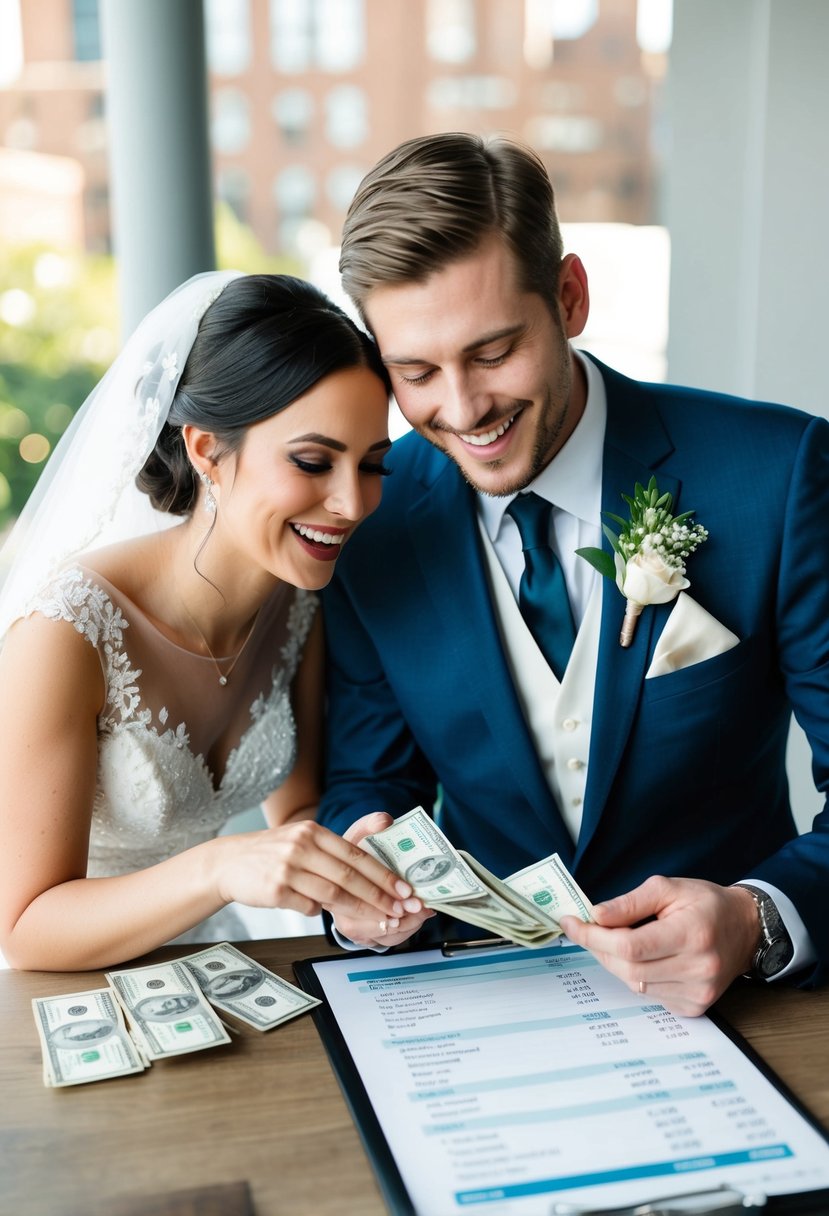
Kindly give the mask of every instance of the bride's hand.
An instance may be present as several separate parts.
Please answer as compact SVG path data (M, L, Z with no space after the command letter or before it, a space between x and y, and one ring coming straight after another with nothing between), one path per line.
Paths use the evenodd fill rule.
M427 919L435 915L433 911L423 906L420 900L413 896L410 889L410 896L403 898L402 913L392 918L371 916L356 916L347 909L331 908L335 926L343 936L358 945L373 947L393 947L401 944L414 934ZM379 812L364 816L353 824L344 834L344 840L358 845L367 835L384 830L394 820L387 814Z
M250 906L292 909L306 915L317 915L322 908L360 920L389 921L399 918L404 912L403 902L413 895L411 887L359 847L313 821L304 820L279 827L216 839L220 854L217 883L220 896L225 903L236 901Z

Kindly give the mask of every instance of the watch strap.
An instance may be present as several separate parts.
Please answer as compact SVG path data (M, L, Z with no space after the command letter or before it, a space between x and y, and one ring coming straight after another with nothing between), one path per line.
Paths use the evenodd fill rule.
M761 938L753 957L749 975L756 978L769 979L791 961L793 946L790 937L773 899L767 891L748 883L741 882L734 885L748 891L754 900L758 915ZM766 962L770 952L784 946L783 961L770 968Z

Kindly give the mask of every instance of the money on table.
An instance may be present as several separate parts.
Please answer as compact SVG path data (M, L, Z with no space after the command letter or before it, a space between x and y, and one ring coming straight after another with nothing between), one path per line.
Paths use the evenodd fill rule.
M231 1042L224 1024L211 1006L227 1011L262 1032L288 1021L321 1002L266 969L229 943L221 943L172 962L105 972L110 987L31 1000L41 1048L45 1086L68 1086L142 1072L154 1061Z
M415 894L427 906L490 931L519 945L534 947L545 945L562 935L559 917L573 914L586 923L594 918L592 905L556 853L501 881L466 851L455 848L437 825L422 807L417 807L396 820L382 832L367 836L362 843L375 857L410 884Z
M181 960L139 968L113 971L105 973L130 1023L133 1035L138 1041L149 1059L154 1060L229 1043L230 1038L222 1022L213 1011L187 967Z
M302 1013L321 1002L293 985L283 980L227 943L221 943L180 960L195 978L202 992L213 1005L232 1014L252 1027L263 1031L268 1030Z
M128 1033L121 1010L111 989L106 988L46 998L33 998L32 1006L41 1046L44 1084L48 1087L69 1086L143 1071L147 1065Z

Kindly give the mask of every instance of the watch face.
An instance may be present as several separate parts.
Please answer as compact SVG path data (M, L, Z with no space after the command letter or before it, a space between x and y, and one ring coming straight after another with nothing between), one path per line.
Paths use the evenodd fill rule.
M789 963L793 955L793 947L791 941L786 938L782 938L774 941L762 952L762 956L758 960L757 969L763 977L769 978L775 975Z

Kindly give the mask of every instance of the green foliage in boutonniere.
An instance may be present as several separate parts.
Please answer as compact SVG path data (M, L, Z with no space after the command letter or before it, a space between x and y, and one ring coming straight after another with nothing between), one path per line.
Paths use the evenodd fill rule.
M620 639L622 646L629 646L633 638L636 622L644 606L669 602L691 584L686 577L685 561L708 537L707 529L691 522L692 510L677 516L671 514L672 496L668 493L660 494L653 476L646 489L637 482L633 497L623 494L622 498L630 506L630 518L626 520L612 513L604 513L621 528L617 535L606 523L601 526L614 551L612 555L601 549L589 547L575 551L605 577L613 578L626 600L625 618Z

